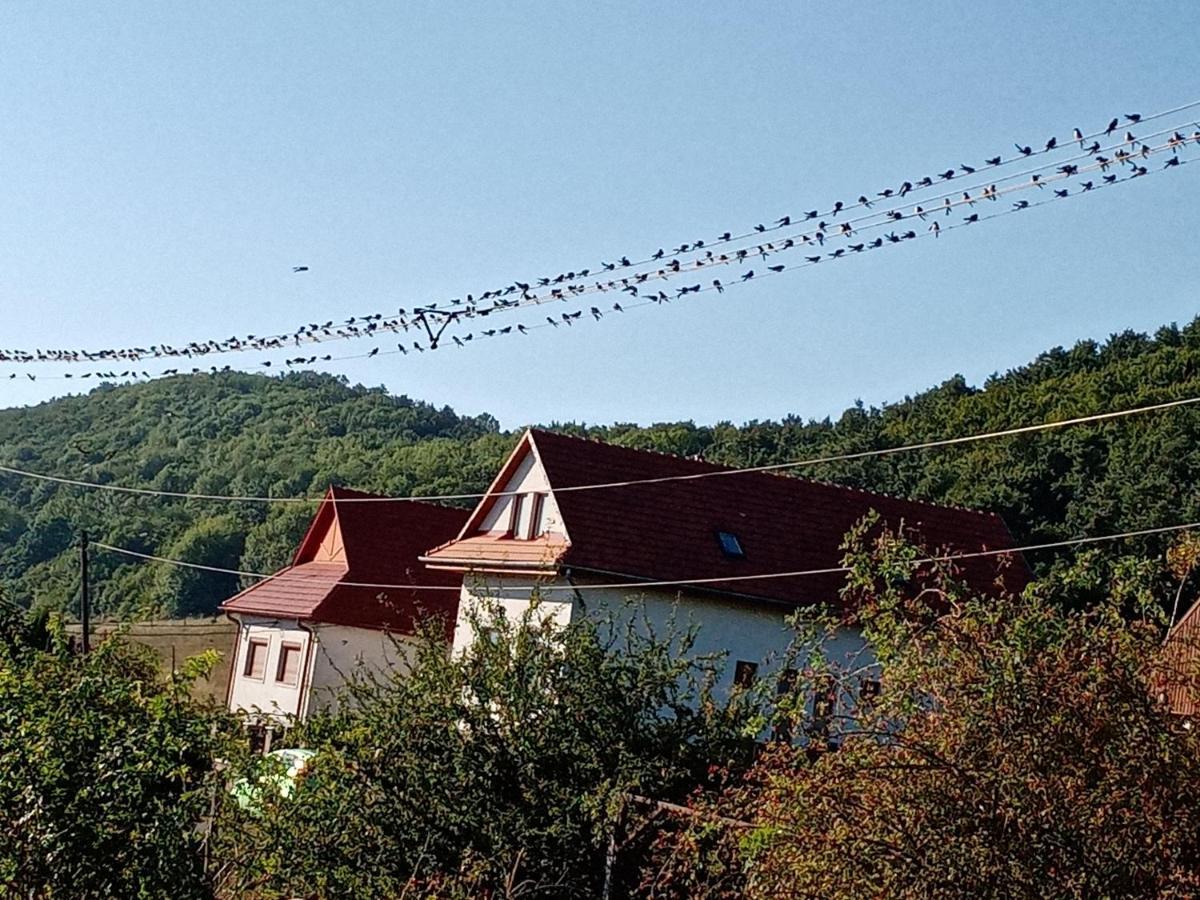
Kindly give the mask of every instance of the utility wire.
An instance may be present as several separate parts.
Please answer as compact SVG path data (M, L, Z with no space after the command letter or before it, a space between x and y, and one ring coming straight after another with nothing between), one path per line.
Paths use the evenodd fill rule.
M1068 173L1059 173L1040 180L1023 182L1019 185L997 188L988 195L978 194L973 197L967 196L970 191L964 192L965 196L952 201L953 192L942 198L947 200L946 204L935 209L925 210L920 215L914 212L884 221L869 224L850 234L829 234L828 241L845 241L852 253L874 250L883 246L882 238L865 245L863 241L856 245L849 244L860 231L889 226L895 228L899 221L910 221L917 217L923 218L930 217L936 222L940 222L937 217L946 215L948 210L967 205L973 206L986 200L994 200L1018 192L1054 185L1061 181L1076 178L1087 173L1106 170L1110 167L1125 163L1133 164L1137 161L1165 151L1175 152L1176 146L1173 141L1154 148L1144 143L1146 154L1136 154L1133 159L1121 162L1103 159L1083 167L1076 167ZM694 267L654 275L655 282L660 279L665 281L684 276L695 276L703 270L710 270L723 266L737 265L744 262L742 258L732 259L724 256L711 260L695 260ZM978 222L983 222L1026 209L1033 209L1060 199L1067 199L1067 196L1055 196L1038 202L1019 205L1016 209L1002 211L995 214L979 215L975 220L943 226L939 223L930 227L933 236L961 227ZM783 246L776 247L771 244L756 247L755 256L766 258L795 250L816 250L802 232ZM561 296L550 298L532 298L528 301L523 301L507 308L517 308L521 306L550 304L554 302L569 302L580 299L584 295L595 292L591 287L581 290L570 290ZM408 354L409 350L403 348L403 343L398 350L381 350L377 348L367 353L322 356L321 361L332 362L365 359L380 355ZM803 263L786 266L787 271L805 269L822 262L832 262L836 259L849 257L847 253L827 253L822 249L816 258L809 258ZM136 377L136 373L126 372L119 375L114 372L90 372L72 376L40 376L44 379L58 379L71 380L76 377L81 380L91 378L104 379ZM1082 193L1099 191L1106 187L1132 180L1136 177L1151 173L1134 166L1134 175L1090 187L1068 195L1072 198ZM511 333L515 326L509 325L508 328L486 330L467 336L466 340L482 340L486 337L494 337ZM658 305L671 300L660 293L658 298L647 301L626 302L618 311L623 312L651 304ZM716 290L721 293L730 288L738 287L739 281L705 287L690 288L687 293L698 293ZM541 328L547 328L558 323L538 323L527 325L522 323L517 325L518 331L524 332ZM296 360L289 359L283 362L289 369L296 365L312 365L317 358L310 360L302 358ZM178 367L153 375L143 372L145 378L168 377L179 373ZM229 366L225 366L220 370L215 365L207 368L192 367L193 374L207 371L228 371ZM779 270L771 269L766 270L756 276L758 280L780 274ZM610 289L613 294L624 295L625 288L599 288L606 294ZM444 338L443 346L450 341L458 342L457 334L452 331L448 338ZM904 239L909 240L930 234L907 233ZM1175 166L1183 166L1192 160L1178 160ZM793 241L801 238L805 239L805 245ZM380 333L377 329L371 336L379 337ZM37 380L37 376L28 375L29 380ZM16 378L17 374L13 373L7 377ZM270 366L270 362L264 362L263 366ZM652 295L638 295L633 296L654 296ZM1037 168L1029 172L1037 172Z
M652 478L602 482L553 488L552 494L631 487L646 484L656 484L781 471L796 468L895 455L901 453L946 447L1106 421L1200 404L1200 395L1148 405L950 438L937 439L913 444L815 457L787 462L744 468L719 469L714 471ZM43 474L0 465L0 473L69 486L121 493L177 499L237 502L294 503L322 503L325 497L278 497L243 495L221 495L165 491L94 482ZM336 504L366 502L430 502L512 496L521 492L502 492L425 495L402 497L353 497L333 500Z
M924 211L919 217L932 217L935 222L949 209L976 204L1036 187L1041 188L1097 170L1102 171L1118 163L1111 159L1077 168L1071 173L1061 173L1036 181L1031 181L998 189L987 197L980 195L952 200L946 197L947 205ZM909 240L919 237L937 237L941 234L969 224L980 223L1027 209L1031 209L1064 199L1114 186L1154 172L1141 170L1135 166L1134 175L1097 185L1066 195L1056 194L1040 201L1018 205L1014 208L994 213L980 215L974 220L942 226L930 226L930 232L920 234L913 232L906 233L903 240ZM843 252L848 249L853 253L866 252L886 245L881 237L870 243L849 244L859 232L852 235L830 235L829 240L841 240L850 245L840 253L828 254L822 249L816 258L808 257L804 263L777 268L769 267L755 276L757 280L827 262L848 258L852 254ZM326 355L320 359L326 362L337 362L371 358L377 356L393 356L410 352L402 344L398 350L383 350L376 348L370 352L335 356ZM663 280L685 276L695 276L703 270L711 270L719 266L728 266L743 262L739 260L720 258L711 262L701 263L700 267L685 269L662 276ZM622 306L613 308L623 312L652 305L659 305L672 299L661 294L657 298L649 294L635 296L652 298L638 301L632 298ZM71 380L76 377L81 380L93 377L99 379L129 377L132 373L97 372L79 375L41 376L41 378ZM746 282L734 281L718 285L715 281L709 286L698 286L688 289L687 293L696 293L716 291L720 292L737 287ZM465 341L480 340L512 333L515 326L511 325L503 329L491 329L467 335ZM791 246L760 248L760 254L766 257L798 250L808 250L817 249L807 245L795 244ZM516 327L520 333L553 326L558 327L556 322L541 322L530 324L519 323ZM1169 142L1155 149L1145 145L1148 156L1175 149L1173 143ZM301 359L296 361L289 359L284 363L291 371L294 365L311 365L314 360ZM861 230L885 226L896 226L899 220L890 220L865 226ZM554 298L554 302L568 302L578 299L580 293L570 292L561 298ZM180 373L174 368L153 376L143 373L147 378L167 377ZM214 372L228 370L228 365L219 370L214 366L208 369L193 368L192 373L197 374L207 371ZM593 314L598 318L612 313L606 310L603 314L593 308ZM457 334L452 333L447 340L459 343ZM1183 166L1196 160L1180 160L1176 166ZM614 288L612 292L624 297L623 289ZM919 216L915 213L902 217L905 221ZM892 241L890 234L887 242L897 244L900 240ZM30 380L37 380L38 376L26 375ZM538 297L537 304L549 302ZM18 376L14 373L9 375L10 380Z
M549 584L505 585L506 590L529 591L568 591L625 589L629 590L659 587L684 587L702 585L723 584L848 573L852 570L846 566L692 579L644 580L588 585L584 584ZM909 564L916 565L1005 556L1151 536L1200 528L1200 521L1156 527L1096 536L1088 536L1000 549L943 554L910 560ZM290 569L270 575L198 564L138 552L92 540L91 546L113 553L143 560L204 571L266 581L285 575ZM461 591L461 586L348 582L338 582L338 586L376 589Z
M314 332L306 335L304 328L294 333L273 335L255 340L273 342L289 342L303 340L303 344L321 343L329 340L350 339L377 334L380 329L394 331L401 325L405 331L414 326L414 319L405 320L404 316L387 318L375 314L361 318L365 321L376 319L378 328L351 335L317 337ZM208 342L188 344L182 351L167 354L140 352L135 348L106 353L102 359L135 361L146 357L158 355L181 356L204 355L255 350L261 351L262 346L255 346L248 340L238 342L239 346L216 350L207 350L209 346L223 342ZM460 304L436 311L427 309L431 315L446 316L471 316L500 311L518 305L514 303L503 303L481 310L469 305ZM776 225L705 244L706 247L714 247L751 238L761 238L763 234L778 231L786 225ZM1063 143L1055 148L1033 151L1029 154L1014 157L997 165L985 166L978 170L987 172L1016 161L1065 149L1076 139L1064 139ZM1151 115L1137 117L1137 125L1167 117L1200 105L1199 100ZM24 351L8 351L18 357L9 361L22 362L33 362L48 361L42 356ZM70 362L82 362L95 361L96 354L85 354L81 357L73 356L76 351L64 351L67 358L57 358L57 351L55 361ZM615 266L613 270L623 270L660 260L652 258ZM1084 136L1079 140L1081 147L1085 141L1107 134L1107 129ZM840 207L840 212L871 205L858 203ZM861 221L880 215L881 210L849 221ZM1009 180L1022 176L1018 174L1003 177L996 182ZM918 193L922 188L918 185L910 189L910 193ZM1052 166L1051 163L1028 171L1032 172ZM683 255L680 253L672 253L662 259ZM1081 159L1091 154L1086 153L1071 159ZM1150 136L1157 136L1172 130L1167 129ZM547 297L542 302L550 302L559 299ZM938 195L935 199L942 199L945 195Z

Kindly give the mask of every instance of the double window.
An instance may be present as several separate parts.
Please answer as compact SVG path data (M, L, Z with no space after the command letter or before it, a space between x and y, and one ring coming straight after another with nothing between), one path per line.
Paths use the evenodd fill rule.
M301 664L302 648L298 642L282 642L275 668L275 682L288 686L298 685ZM270 638L252 638L247 642L243 668L244 677L258 681L265 681L270 650Z

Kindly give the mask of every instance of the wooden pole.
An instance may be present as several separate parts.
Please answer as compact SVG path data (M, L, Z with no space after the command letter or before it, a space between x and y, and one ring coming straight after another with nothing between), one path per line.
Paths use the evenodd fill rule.
M81 586L80 599L81 644L82 654L90 653L90 592L88 568L89 560L88 556L89 546L89 539L86 531L82 531L80 535L79 550L80 554L79 558Z

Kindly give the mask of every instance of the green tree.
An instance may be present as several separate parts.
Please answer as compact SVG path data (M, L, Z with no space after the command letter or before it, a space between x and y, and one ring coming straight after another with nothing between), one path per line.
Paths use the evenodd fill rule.
M205 864L203 827L221 780L213 765L216 758L234 759L236 728L223 716L190 700L187 683L213 661L191 661L180 678L163 682L152 661L121 641L108 640L85 658L69 655L60 632L54 649L47 652L22 643L0 642L0 884L6 897L210 897Z
M1085 611L1066 611L1057 582L1045 582L1020 596L972 597L948 570L914 564L924 552L891 531L875 534L863 528L854 533L847 553L852 572L845 592L882 664L882 690L868 701L857 688L861 674L846 669L811 673L800 691L811 693L832 674L844 699L858 698L837 722L841 749L826 753L780 744L717 802L704 804L705 822L665 852L678 879L700 859L711 876L698 883L711 896L792 897L1000 897L1195 896L1200 882L1200 740L1165 708L1160 691L1168 662L1161 651L1162 619L1144 570L1124 568L1103 602ZM713 827L717 812L749 823ZM1171 673L1195 683L1195 672Z

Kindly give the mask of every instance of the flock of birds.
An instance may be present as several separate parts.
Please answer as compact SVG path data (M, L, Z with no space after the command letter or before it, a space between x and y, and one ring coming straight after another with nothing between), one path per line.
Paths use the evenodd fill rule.
M623 313L635 297L637 305L660 304L706 290L723 293L729 285L783 272L917 238L916 228L898 229L897 223L919 219L926 234L935 238L954 224L941 224L955 211L1017 192L1044 188L1095 172L1094 177L1075 183L1076 194L1148 174L1147 161L1157 153L1169 153L1163 169L1179 166L1179 151L1190 145L1200 145L1200 123L1188 134L1178 125L1138 138L1128 129L1158 117L1132 113L1113 119L1103 131L1088 136L1076 127L1069 143L1051 137L1039 151L1029 144L1016 144L1017 155L988 157L980 166L962 164L857 198L854 203L836 202L825 213L815 209L761 223L741 235L727 231L710 240L701 239L658 250L640 261L624 256L589 267L511 284L443 304L433 303L387 315L380 313L306 324L289 333L192 342L178 347L164 344L103 350L0 350L0 361L19 363L139 362L148 358L192 358L243 351L269 351L293 346L416 331L423 340L405 340L388 353L426 352L449 341L461 347L474 340L528 332L531 328L571 326L586 314L597 321L607 313L597 305L545 317L545 324L514 323L465 333L446 332L450 328L512 309L574 300L590 294L621 293L626 303L612 302L611 312ZM780 262L745 270L726 283L720 279L674 288L674 297L657 284L706 268L772 261L780 253L804 250L804 262L789 266ZM963 189L948 189L948 183L1042 154L1073 148L1078 144L1078 155ZM152 378L150 372L120 366L103 372L80 373L77 378ZM282 368L334 361L334 356L305 354L281 361ZM915 205L911 195L939 184L946 192ZM980 212L970 211L955 226L981 222ZM1011 203L1010 213L1036 206L1024 198ZM1071 197L1071 187L1055 186L1052 199ZM1108 139L1123 129L1125 136L1106 148L1098 138ZM859 232L886 227L888 231L869 240ZM370 352L337 359L374 357L382 351L376 346ZM310 271L307 264L291 267L296 275ZM176 367L157 374L164 377L180 373ZM212 366L206 371L217 372L231 368ZM858 208L864 211L855 218L847 214ZM836 240L843 246L826 248Z

